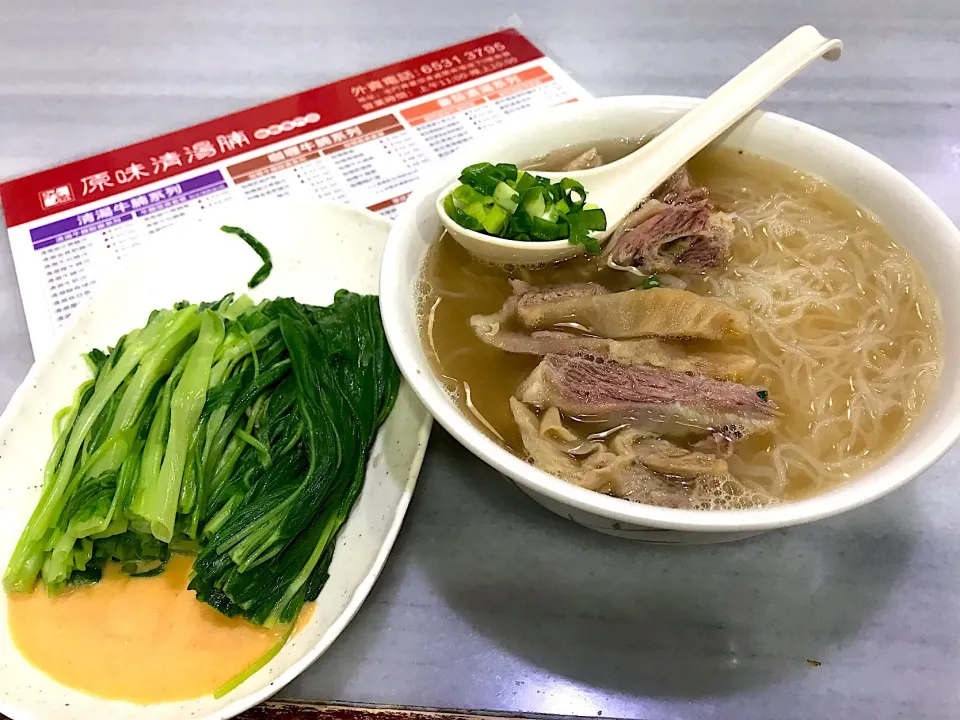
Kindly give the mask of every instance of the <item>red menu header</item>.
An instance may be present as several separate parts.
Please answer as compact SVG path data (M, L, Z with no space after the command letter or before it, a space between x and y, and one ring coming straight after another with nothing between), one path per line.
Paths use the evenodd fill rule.
M520 33L511 28L319 87L139 143L0 184L0 196L9 228L91 202L94 202L213 163L308 132L311 125L321 128L340 123L370 112L414 99L542 57L542 53Z

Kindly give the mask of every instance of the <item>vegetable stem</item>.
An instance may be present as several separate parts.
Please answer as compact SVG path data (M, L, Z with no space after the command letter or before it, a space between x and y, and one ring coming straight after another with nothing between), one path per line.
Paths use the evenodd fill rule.
M237 235L250 247L255 251L262 261L262 265L251 278L248 283L248 287L252 289L258 286L270 275L273 266L271 255L268 249L251 234L239 227L225 225L220 228L223 232Z

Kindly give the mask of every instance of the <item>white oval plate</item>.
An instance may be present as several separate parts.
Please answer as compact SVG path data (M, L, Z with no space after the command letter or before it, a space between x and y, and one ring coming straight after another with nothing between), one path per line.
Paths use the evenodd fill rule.
M247 292L254 300L288 295L309 304L330 304L335 291L343 287L362 293L377 293L380 262L390 225L385 219L366 211L325 204L303 204L264 200L254 204L232 203L200 223L180 223L160 233L98 293L56 343L50 355L35 364L0 419L0 562L4 568L38 497L43 467L52 444L52 416L71 401L74 389L89 373L80 355L94 347L106 347L132 328L142 326L151 310L169 306L182 299L201 301L216 300L228 292ZM97 698L61 685L23 660L10 638L6 618L6 596L0 592L0 712L14 720L127 718L134 714L143 720L221 719L231 717L275 693L320 656L354 616L378 576L397 535L413 491L433 420L404 382L394 410L377 437L367 469L364 488L339 538L328 581L317 601L311 620L267 666L223 699L205 698L144 706ZM220 232L220 224L240 225L269 247L275 265L269 278L252 292L245 285L260 264L259 258L239 238Z

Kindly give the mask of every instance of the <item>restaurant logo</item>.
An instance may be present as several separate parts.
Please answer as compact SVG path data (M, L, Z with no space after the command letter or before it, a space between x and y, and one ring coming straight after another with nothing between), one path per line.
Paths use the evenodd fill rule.
M319 122L321 118L320 113L313 112L263 128L257 129L254 133L254 137L259 140L278 135Z
M45 210L72 202L75 198L70 183L46 190L39 193L41 205Z

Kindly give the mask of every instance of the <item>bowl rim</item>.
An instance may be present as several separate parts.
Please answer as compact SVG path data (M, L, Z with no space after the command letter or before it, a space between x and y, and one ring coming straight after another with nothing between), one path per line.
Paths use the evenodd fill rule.
M431 171L418 183L394 222L384 253L380 282L380 303L387 340L405 378L437 421L467 449L497 471L535 492L559 503L615 521L661 529L706 532L765 530L806 523L840 514L876 500L909 482L938 461L960 438L960 413L940 419L939 427L929 434L923 447L905 458L899 471L884 470L884 462L828 492L800 500L756 508L710 511L668 508L637 503L582 488L554 476L517 457L480 431L455 407L430 368L418 360L417 353L424 354L419 344L406 341L403 325L407 322L401 311L401 304L391 300L410 290L408 278L400 278L401 259L405 246L403 226L416 224L416 211L425 196L443 189L450 182ZM774 124L779 132L799 132L812 142L837 147L865 172L874 172L883 184L893 183L960 248L960 231L935 202L898 170L863 148L816 126L774 112L756 111L747 118ZM701 102L702 98L666 95L620 95L563 105L561 113L536 120L540 127L568 122L595 109L686 110ZM532 117L516 118L518 128L531 123Z

